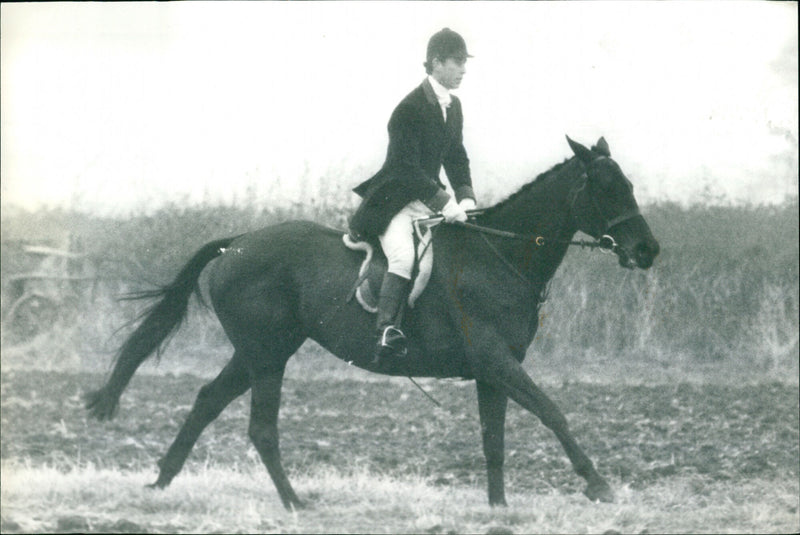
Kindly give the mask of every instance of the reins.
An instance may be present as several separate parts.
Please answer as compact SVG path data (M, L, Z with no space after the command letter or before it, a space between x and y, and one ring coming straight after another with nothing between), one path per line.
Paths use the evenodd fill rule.
M450 224L483 234L505 238L526 241L540 247L550 243L556 243L587 248L598 248L605 252L612 252L618 246L612 236L606 234L599 239L591 240L561 240L534 234L522 234L483 226L473 223L455 221ZM442 215L435 215L425 218L421 218L414 221L415 228L423 225L432 227L445 221ZM466 214L471 218L483 214L485 210L469 210ZM615 224L631 217L627 213L624 217L616 218Z
M533 283L510 261L497 249L495 245L491 243L484 233L481 233L481 237L494 254L502 261L511 272L525 283L529 287L533 287Z
M479 233L484 242L492 252L513 274L530 288L534 288L534 283L527 277L488 239L487 235L523 241L534 244L539 248L551 243L565 244L569 246L579 246L583 248L597 249L605 253L613 253L617 246L616 242L610 234L605 234L598 239L592 240L565 240L550 238L534 234L523 234L482 226L475 223L455 221L447 223L467 230ZM431 234L431 239L436 226L445 221L441 214L428 217L415 220L413 224L417 237L422 235L421 227L426 226ZM484 213L483 209L467 211L468 218L473 218ZM630 218L631 214L627 214L614 220L614 224ZM614 225L607 225L607 229ZM428 250L426 246L423 254Z
M609 235L604 235L600 239L590 240L559 240L538 235L516 233L482 226L473 223L463 222L453 222L451 224L484 234L492 235L509 239L513 239L527 241L538 246L543 246L549 243L557 243L592 248L597 248L611 252L617 245L613 238Z

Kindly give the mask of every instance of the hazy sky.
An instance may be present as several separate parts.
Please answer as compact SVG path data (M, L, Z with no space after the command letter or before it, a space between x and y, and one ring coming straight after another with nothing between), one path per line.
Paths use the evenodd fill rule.
M59 205L115 213L157 206L165 201L227 201L251 195L260 203L305 202L309 197L349 189L378 169L386 152L386 123L394 105L423 79L424 50L429 36L446 25L464 35L471 55L459 94L465 113L465 143L471 159L476 192L483 204L504 198L529 179L570 155L564 134L589 145L605 135L614 156L636 186L640 202L717 198L774 203L798 191L798 59L797 4L792 2L576 2L511 2L137 3L2 4L0 40L2 47L2 204L30 207Z

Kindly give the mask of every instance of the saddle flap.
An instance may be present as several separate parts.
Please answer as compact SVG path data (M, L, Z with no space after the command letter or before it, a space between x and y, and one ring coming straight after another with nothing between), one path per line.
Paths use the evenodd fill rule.
M357 300L365 310L371 313L377 313L380 288L387 269L387 260L381 248L365 241L355 241L346 233L343 238L344 245L352 250L362 251L366 254L359 270L359 276L353 293ZM430 241L431 233L429 232L419 238L416 250L415 269L416 274L408 300L409 307L413 307L418 297L422 294L430 279L433 263L433 247Z

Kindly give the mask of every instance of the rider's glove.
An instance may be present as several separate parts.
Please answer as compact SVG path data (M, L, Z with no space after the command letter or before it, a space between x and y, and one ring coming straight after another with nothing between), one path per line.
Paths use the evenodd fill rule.
M476 202L474 199L470 198L464 198L459 202L459 206L465 211L467 211L472 210L476 208Z
M441 211L442 216L444 217L446 222L450 223L456 221L463 222L467 222L467 215L464 210L452 197L444 206Z

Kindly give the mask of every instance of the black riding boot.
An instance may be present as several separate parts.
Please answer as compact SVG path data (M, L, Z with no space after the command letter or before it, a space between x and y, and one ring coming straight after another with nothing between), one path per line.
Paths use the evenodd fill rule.
M400 322L404 306L407 299L410 287L410 281L396 274L387 272L384 277L380 291L378 304L377 321L378 341L372 364L377 366L383 358L402 357L406 355L406 337L400 329Z

